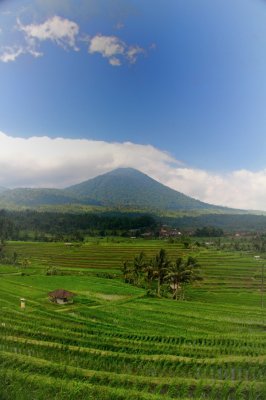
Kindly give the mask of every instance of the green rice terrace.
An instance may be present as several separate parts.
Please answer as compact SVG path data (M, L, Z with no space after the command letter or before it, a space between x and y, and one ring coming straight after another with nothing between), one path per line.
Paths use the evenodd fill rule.
M110 400L201 399L266 400L266 313L261 300L261 265L251 253L217 250L214 246L186 249L180 244L160 240L126 239L92 239L81 245L55 243L7 242L6 251L11 255L15 253L21 265L0 265L0 400L85 400L89 399ZM169 256L173 260L179 256L194 255L201 265L203 280L186 288L184 302L165 298L147 297L145 289L124 283L121 274L121 264L123 260L129 260L142 251L150 258L161 248L165 248ZM76 293L73 304L58 305L49 301L48 292L61 288ZM26 309L20 309L20 298L26 298Z

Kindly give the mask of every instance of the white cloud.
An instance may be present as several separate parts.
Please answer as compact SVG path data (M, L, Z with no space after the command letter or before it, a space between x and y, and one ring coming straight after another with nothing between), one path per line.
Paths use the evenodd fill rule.
M76 51L79 50L76 44L76 40L79 33L79 26L74 22L57 16L53 16L41 24L34 24L24 25L17 19L17 30L23 33L24 36L19 45L15 44L10 46L2 46L0 49L0 61L5 63L14 61L23 54L29 54L35 57L39 57L44 54L39 49L39 43L44 41L49 40L66 49L72 49Z
M90 54L97 53L101 54L103 57L108 59L109 63L113 66L118 66L122 65L122 59L127 59L131 63L135 63L139 54L145 53L145 50L138 45L134 46L128 46L126 43L116 36L106 36L99 34L89 39L89 48L88 50Z
M30 54L35 57L39 57L43 55L42 53L36 50L35 45L34 45L29 42L27 45L23 46L16 46L18 45L10 46L6 46L1 48L0 51L0 61L6 63L15 61L20 55L25 54Z
M102 56L108 58L116 55L123 54L126 46L125 43L115 36L106 36L99 35L95 36L90 40L89 51L91 53L99 52Z
M52 138L46 137L15 138L0 132L0 168L2 172L0 176L0 186L16 187L20 186L41 187L64 187L90 178L118 167L133 167L138 169L164 184L193 197L209 203L245 209L266 210L265 200L266 196L266 169L255 172L244 170L233 171L227 174L216 174L203 170L186 167L167 153L149 145L140 145L128 142L122 143L111 143L100 141L81 139Z
M27 39L31 42L33 47L37 41L41 41L50 40L60 46L64 48L71 48L78 51L76 44L76 39L79 33L79 28L78 24L73 21L63 18L59 16L53 16L41 24L35 24L23 25L19 20L17 21L19 30L25 33Z
M121 66L121 62L117 57L113 57L109 59L109 63L113 66Z
M144 49L136 45L137 46L130 46L128 49L126 54L129 61L129 62L133 64L134 63L137 61L137 58L139 54L143 54L145 53Z
M9 46L4 46L0 47L0 62L8 62L15 61L21 54L29 54L35 57L39 57L44 54L39 50L42 42L51 41L66 50L71 50L78 51L77 42L83 42L88 43L88 54L98 53L108 60L109 64L116 67L121 66L123 62L128 62L133 65L136 62L139 55L147 53L144 49L138 45L129 45L117 36L107 36L100 34L91 37L86 33L80 33L79 25L75 22L65 18L56 15L39 24L34 23L30 24L24 24L18 19L15 27L21 36L17 43L14 43Z
M23 47L19 46L4 46L6 47L2 47L0 53L0 61L5 63L15 61L20 55L24 53L24 51Z
M219 174L197 169L187 168L173 168L164 177L164 183L169 186L184 193L208 203L243 209L266 210L265 197L266 199L266 169L259 171L238 170L225 174Z
M83 139L72 139L60 138L52 139L48 137L32 137L27 139L8 136L4 133L0 133L0 170L5 172L0 175L0 186L41 186L62 187L84 180L120 166L131 166L142 169L148 168L147 172L152 171L156 159L156 168L163 168L165 163L176 162L168 154L157 149L152 146L147 146L135 144L129 142L123 143L112 143Z

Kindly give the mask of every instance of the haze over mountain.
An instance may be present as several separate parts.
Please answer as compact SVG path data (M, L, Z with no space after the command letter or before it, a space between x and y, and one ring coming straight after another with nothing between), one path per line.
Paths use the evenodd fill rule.
M112 171L83 182L64 189L22 188L0 190L0 207L5 208L23 207L34 208L45 206L65 206L78 205L82 206L86 205L113 208L128 209L172 211L180 211L205 210L210 212L221 211L228 211L229 209L208 204L192 198L170 188L160 183L141 172L132 168L119 168Z
M0 186L0 193L2 193L8 190L7 188Z

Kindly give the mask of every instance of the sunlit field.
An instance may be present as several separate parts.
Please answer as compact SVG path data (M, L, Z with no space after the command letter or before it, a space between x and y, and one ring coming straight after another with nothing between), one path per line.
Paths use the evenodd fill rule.
M204 399L266 399L266 310L261 307L261 266L252 254L217 250L214 246L186 249L180 244L157 240L152 241L112 239L99 240L93 239L82 245L69 246L62 243L39 243L11 242L6 246L9 254L16 252L19 260L27 260L24 264L0 266L0 301L1 306L0 329L0 397L6 400L51 399ZM186 288L184 301L176 301L166 298L147 297L145 288L132 286L123 282L120 269L122 260L131 259L142 250L149 258L161 248L165 248L172 259L190 254L196 256L201 265L203 281ZM60 306L49 302L47 293L60 287L75 293L74 303ZM20 309L20 298L26 298L26 310ZM56 269L56 275L47 275L47 269Z

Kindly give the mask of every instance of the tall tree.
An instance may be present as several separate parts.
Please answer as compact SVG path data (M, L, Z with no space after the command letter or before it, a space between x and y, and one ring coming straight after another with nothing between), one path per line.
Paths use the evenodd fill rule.
M145 280L147 284L146 288L149 289L151 289L153 279L155 278L155 273L153 265L153 260L149 260L151 261L147 262L144 272L145 274Z
M153 261L154 275L156 276L157 282L157 296L160 297L161 295L161 285L163 284L167 271L171 265L171 261L169 259L165 249L160 249L159 253L157 254L156 255Z
M165 276L165 280L169 282L170 286L173 291L173 299L177 299L179 298L184 299L184 285L188 284L198 280L202 280L200 273L200 266L195 257L190 256L185 260L181 257L177 258L175 263L171 264L168 269Z
M126 260L122 262L122 266L121 268L123 275L125 283L132 283L133 281L133 275L132 266L128 260Z
M5 244L4 240L0 239L0 259L3 259L5 255L4 252L5 248Z
M144 271L147 264L146 258L144 252L140 252L140 254L134 257L133 264L133 269L134 283L137 285L139 285L140 279L141 276Z

